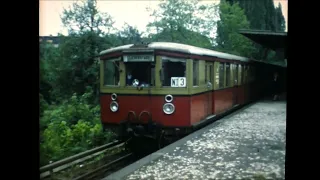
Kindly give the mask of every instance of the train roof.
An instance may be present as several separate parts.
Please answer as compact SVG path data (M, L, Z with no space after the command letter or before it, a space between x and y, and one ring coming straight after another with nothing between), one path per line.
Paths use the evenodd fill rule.
M245 61L245 62L249 61L249 58L239 56L226 53L224 53L212 50L189 45L179 43L167 42L153 42L148 44L147 43L146 48L148 48L158 50L166 50L191 54L196 55L200 55L209 56L226 59L232 60ZM101 55L118 51L126 50L131 48L135 45L133 44L127 44L129 45L125 45L112 48L105 50L100 52L100 56Z

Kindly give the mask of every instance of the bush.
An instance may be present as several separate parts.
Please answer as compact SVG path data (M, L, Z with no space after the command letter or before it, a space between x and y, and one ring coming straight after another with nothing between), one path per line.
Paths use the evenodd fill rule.
M40 143L40 166L47 164L50 161L56 161L61 159L81 152L104 144L111 141L114 135L110 132L103 132L101 123L100 122L100 106L89 105L88 101L92 96L92 91L89 89L87 93L85 93L81 96L74 95L68 100L59 105L51 105L48 109L44 111L43 116L40 120L41 129L40 134L41 138Z
M48 104L41 93L39 93L39 116L42 117L44 110L48 108Z

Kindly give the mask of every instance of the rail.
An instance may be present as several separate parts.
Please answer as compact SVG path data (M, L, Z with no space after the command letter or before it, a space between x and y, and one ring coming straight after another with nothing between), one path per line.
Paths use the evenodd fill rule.
M72 180L82 180L93 179L95 177L100 175L106 171L110 169L114 168L114 166L116 166L120 163L129 158L133 155L133 153L129 153L125 155L112 161L93 170L74 179ZM100 173L99 175L99 171L101 171Z
M73 165L71 163L76 161L79 160L77 163L81 163L87 160L89 158L86 158L86 157L102 152L106 150L111 149L115 147L120 146L124 144L124 142L116 140L112 142L101 146L75 155L58 161L44 166L42 167L40 167L40 178L42 179L64 169L68 168L69 167ZM54 169L56 169L63 166L65 166L64 167L54 172ZM84 158L83 159L83 160L80 159Z

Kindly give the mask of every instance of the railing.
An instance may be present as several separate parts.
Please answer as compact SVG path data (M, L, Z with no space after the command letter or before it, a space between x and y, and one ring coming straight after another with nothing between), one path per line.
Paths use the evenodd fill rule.
M104 151L115 148L116 147L122 146L124 143L124 142L119 141L115 141L108 144L80 153L75 155L58 161L44 166L40 168L40 180L49 176L53 176L53 174L70 167L75 164L81 163L87 161L88 159L92 159L92 156L96 156L103 153Z

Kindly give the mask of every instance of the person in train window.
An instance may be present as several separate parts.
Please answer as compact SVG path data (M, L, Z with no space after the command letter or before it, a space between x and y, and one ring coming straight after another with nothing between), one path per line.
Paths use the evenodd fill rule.
M130 70L127 72L126 80L126 84L129 86L133 84L132 83L133 79L132 74Z
M273 100L275 100L279 99L279 94L278 96L279 90L279 76L277 72L275 72L273 78L273 86L272 84L273 88Z

